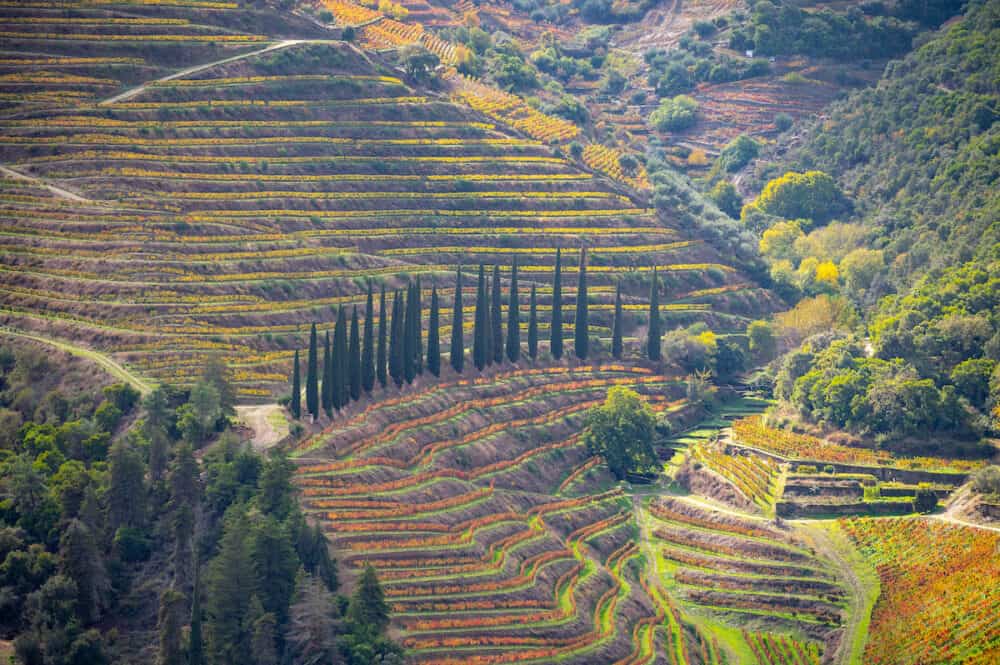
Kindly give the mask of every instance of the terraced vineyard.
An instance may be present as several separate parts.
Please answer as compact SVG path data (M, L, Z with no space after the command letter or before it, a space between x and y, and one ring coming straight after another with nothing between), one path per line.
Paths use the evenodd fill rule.
M703 319L722 330L742 327L742 312L769 302L710 248L662 219L638 199L577 168L535 140L514 135L469 110L408 87L397 75L341 44L301 44L154 84L124 101L16 114L0 122L0 162L72 191L90 202L71 201L9 181L3 195L3 318L6 323L88 341L114 353L151 377L184 384L208 354L222 355L236 367L243 396L265 396L287 379L291 354L312 321L329 330L338 304L362 304L368 278L395 287L421 272L425 288L438 287L445 308L453 297L455 268L461 262L508 265L518 255L523 279L540 287L541 335L546 335L555 249L566 248L565 270L573 270L576 246L589 248L595 333L609 338L614 281L628 275L626 308L643 309L649 272L655 267L668 285L667 317L678 324Z
M580 470L594 466L579 436L584 409L602 400L608 386L629 385L646 395L659 412L683 409L681 383L639 365L555 367L502 372L488 379L447 383L381 403L304 441L297 451L299 484L306 507L325 526L348 569L370 564L378 570L414 663L579 662L652 662L664 636L649 629L664 619L656 599L648 593L635 542L631 504L602 468L582 481ZM561 496L572 485L574 497Z

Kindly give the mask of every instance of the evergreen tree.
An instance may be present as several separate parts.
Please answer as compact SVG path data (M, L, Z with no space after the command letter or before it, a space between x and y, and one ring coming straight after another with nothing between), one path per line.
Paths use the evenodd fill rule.
M440 353L439 330L439 307L438 296L436 290L436 286L432 286L431 302L428 329L427 356L427 363L428 371L437 378L440 374Z
M404 343L403 339L404 333L404 320L403 305L400 292L396 290L393 300L392 316L389 347L389 374L398 388L402 386L404 379Z
M357 308L358 307L354 306L352 313L348 354L349 358L348 366L349 382L349 393L352 400L357 400L361 397L362 383L361 356L361 349Z
M415 377L416 369L415 363L416 357L416 338L417 320L415 312L416 300L412 282L407 288L403 329L403 376L407 384L411 383Z
M552 305L552 315L550 329L550 353L555 360L561 359L563 350L562 323L561 256L561 249L557 248L557 253L554 271Z
M146 491L144 479L146 470L140 455L126 441L119 441L113 445L110 454L110 477L107 491L108 523L112 533L121 527L130 528L143 528L146 523Z
M509 362L516 363L520 358L520 322L517 265L517 256L513 260L509 292L506 351Z
M450 361L453 368L458 374L464 370L464 316L462 296L462 269L460 264L456 272L456 286L453 307L450 353Z
M536 286L532 285L530 297L528 333L528 354L532 361L537 360L538 342L537 317Z
M334 372L333 387L333 398L334 406L339 409L346 407L349 402L349 394L347 324L345 311L342 305L338 310L338 317L335 327L333 351L333 368Z
M616 359L621 359L623 351L622 329L623 323L623 319L621 293L621 286L620 282L616 286L612 340L612 356Z
M301 418L301 385L299 352L297 348L294 353L294 362L292 378L292 391L290 405L291 415L296 419Z
M76 610L80 621L84 626L97 621L106 605L110 586L102 557L92 532L79 520L73 518L65 528L59 542L60 565L61 573L76 584Z
M503 331L502 304L501 285L499 265L494 265L491 301L491 310L490 319L491 321L493 362L498 364L502 363L504 355L504 342Z
M311 327L307 364L306 399L307 410L315 420L319 414L318 369L317 364L318 360L317 355L317 338L316 325L314 322Z
M578 358L585 361L589 352L589 323L588 300L586 277L586 249L582 247L579 261L575 326L575 352Z
M652 361L659 361L661 358L661 327L659 309L659 288L657 274L654 266L651 285L649 307L649 319L647 349L647 357Z
M143 401L143 406L146 412L144 427L148 437L150 431L157 429L168 431L171 426L171 410L169 401L169 397L166 390L162 385L159 385L147 395Z
M276 447L269 451L268 456L261 469L258 481L257 505L261 512L273 516L280 521L285 520L295 507L295 488L293 481L296 467L283 449Z
M480 263L479 270L475 310L473 352L473 358L476 368L481 372L485 366L487 355L486 351L487 327L486 296L484 266Z
M337 562L329 555L329 543L318 523L310 527L302 517L300 512L293 517L296 535L295 544L296 550L303 568L323 582L329 590L336 591L338 585Z
M193 454L191 446L185 443L178 447L173 466L169 479L171 499L171 509L176 509L180 506L184 505L193 506L200 500L199 470L197 461Z
M381 289L380 298L379 321L376 363L376 376L379 383L383 389L387 386L387 349L388 319L385 294L385 287L383 283Z
M206 594L207 602L207 635L212 665L241 665L249 650L249 636L244 622L256 584L256 578L247 547L248 522L243 506L237 504L227 511L218 553L209 566Z
M186 591L191 583L193 572L193 558L194 514L190 505L184 504L174 510L171 518L172 522L174 546L171 555L171 562L173 566L173 584L176 589Z
M492 311L490 299L491 289L491 282L488 275L484 287L484 326L483 330L484 338L484 361L487 366L493 364L494 354L494 348L493 344L494 340L492 321Z
M277 630L277 620L274 614L268 612L261 615L254 622L252 627L251 650L254 665L278 665L280 661L278 656L276 644Z
M195 567L194 589L192 593L190 630L189 631L188 665L204 665L204 642L202 632L201 586L197 564Z
M375 569L370 565L366 565L348 607L347 618L353 626L372 628L377 633L381 633L389 624L389 606L385 599L383 590L378 580Z
M201 380L211 384L219 394L220 405L223 415L235 416L236 393L232 379L232 372L223 359L213 356L208 359L202 373Z
M182 632L186 602L182 594L173 589L165 589L160 596L158 618L159 642L159 653L157 659L157 665L186 665L186 659L183 652L182 639Z
M149 442L148 453L148 465L150 478L154 485L160 486L165 477L168 465L170 441L167 431L160 427L154 428L147 428L147 437Z
M414 299L413 310L414 310L412 335L414 339L414 367L416 375L423 375L424 367L424 357L422 315L422 292L420 276L417 275L414 288Z
M272 516L265 516L255 527L250 538L249 553L256 579L259 599L265 611L274 615L280 624L285 624L288 609L294 589L299 560L288 533Z
M372 284L369 280L368 285L363 333L363 339L361 365L361 384L364 391L370 394L373 389L375 381L374 336L374 310Z
M321 405L328 417L332 417L332 412L334 405L334 397L333 392L335 371L334 373L330 336L329 331L326 331L324 339L324 356L321 387L320 388Z

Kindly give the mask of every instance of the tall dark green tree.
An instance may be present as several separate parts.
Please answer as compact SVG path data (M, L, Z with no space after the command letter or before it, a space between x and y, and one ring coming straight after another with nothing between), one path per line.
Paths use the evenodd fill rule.
M146 525L147 499L144 476L146 469L141 456L130 444L122 440L113 445L110 454L110 475L106 498L108 507L108 524L112 531L122 527L129 528L142 528Z
M506 351L508 359L513 363L519 362L521 352L520 343L520 321L517 264L517 257L513 257L510 286L509 290L507 332Z
M250 646L249 628L245 620L257 582L247 545L249 526L244 506L236 504L227 512L218 553L209 566L206 591L207 635L212 665L238 665L243 663Z
M318 418L320 405L319 400L319 385L317 347L317 336L316 325L314 322L311 327L307 364L306 399L307 410L314 418Z
M537 314L536 286L532 285L530 297L528 333L528 352L529 356L533 361L537 359L538 343Z
M473 354L474 364L478 370L482 371L486 365L487 359L488 317L484 266L480 263L478 277L474 327Z
M174 587L179 590L187 591L192 580L193 568L194 515L192 507L186 503L176 507L171 516L174 540L171 561L173 565L174 581Z
M589 351L589 316L586 268L586 249L582 248L580 254L578 277L575 324L575 353L582 361L587 358Z
M60 567L62 574L74 582L77 594L76 599L76 609L80 622L85 625L98 620L102 612L106 608L110 586L102 557L94 536L90 529L79 520L73 518L64 530L59 540Z
M492 287L490 317L492 336L491 343L492 357L492 361L498 364L502 363L504 355L504 347L501 286L500 273L499 265L494 265Z
M370 565L366 565L349 605L347 615L348 620L353 626L373 628L377 634L386 628L389 622L389 606L385 599L384 592L377 577L375 569Z
M182 628L185 621L186 607L186 599L182 594L173 589L165 589L160 596L158 618L159 644L159 651L156 663L160 665L187 665L182 643Z
M408 384L412 382L416 374L416 338L415 331L417 327L417 322L415 313L416 299L414 295L414 287L411 282L407 289L403 327L403 377Z
M621 285L619 281L616 287L612 336L612 356L616 359L621 359L623 351L623 318L621 294Z
M362 386L361 349L361 345L357 307L355 306L352 312L348 353L349 394L352 400L358 400L361 394Z
M293 417L297 419L301 418L301 388L300 365L299 352L297 348L294 353L294 362L292 378L292 391L290 405L290 410Z
M389 322L389 318L387 309L384 283L380 292L379 324L378 331L378 337L376 361L376 377L383 390L387 385L388 380L387 371L387 339Z
M363 390L368 393L372 392L375 381L374 319L374 308L372 284L369 280L368 285L363 332L363 346L361 362L361 381Z
M414 340L414 370L416 375L421 375L424 370L424 356L422 314L422 292L420 276L416 277L413 293L413 324L412 333Z
M333 366L333 360L329 330L327 331L324 338L324 355L322 377L322 381L320 389L321 404L328 417L332 417L332 410L334 406L334 378L335 374Z
M350 401L349 384L348 334L346 314L342 305L338 310L338 315L334 333L333 352L333 404L338 409L346 407Z
M268 453L267 458L262 465L258 480L257 506L261 512L273 516L280 521L284 521L295 508L295 488L292 482L295 474L295 465L288 457L286 452L278 447L274 447Z
M261 615L252 623L251 652L253 659L253 665L279 665L280 661L276 646L277 634L277 619L274 614L268 612Z
M188 665L205 665L204 650L204 641L202 628L203 616L201 601L202 590L201 589L200 575L197 564L195 570L194 586L192 594L191 609L191 616L188 645Z
M552 311L550 329L550 352L553 358L557 360L561 359L563 351L562 310L562 290L561 267L561 249L557 248L557 253L553 281Z
M659 286L658 277L654 266L651 284L649 304L649 318L647 348L647 357L652 361L659 361L661 358L661 338L662 334L661 327L659 307Z
M450 353L450 361L453 369L460 374L464 368L464 312L462 296L462 268L460 264L456 272L456 285L453 308Z
M404 381L404 318L403 305L400 292L398 290L394 293L389 345L389 374L396 386L401 387Z
M439 328L439 304L436 286L432 286L431 302L430 309L428 329L427 356L427 367L429 372L437 378L440 374L440 364L441 356L440 351Z
M284 624L287 619L288 608L294 590L296 574L299 567L299 560L288 533L277 520L270 516L265 516L255 524L249 539L249 555L257 581L255 588L265 611L274 614L280 624Z

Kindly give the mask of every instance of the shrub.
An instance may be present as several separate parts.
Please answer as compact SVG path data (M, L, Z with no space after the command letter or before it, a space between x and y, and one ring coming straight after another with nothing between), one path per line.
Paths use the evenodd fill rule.
M793 118L789 114L782 112L777 114L774 119L775 128L780 132L788 131L794 123Z
M996 494L1000 495L1000 467L996 466L989 466L980 470L973 476L972 485L973 491L982 494Z
M835 467L832 465L827 464L823 468L823 472L829 474L834 474L835 472Z
M658 108L651 113L649 121L655 128L661 131L679 131L690 127L695 124L697 117L698 103L691 97L684 95L679 95L671 99L662 100Z
M151 551L151 545L147 534L139 529L128 527L121 527L115 532L114 541L115 548L122 561L129 563L144 561L149 558Z
M913 502L914 511L922 513L928 513L934 510L937 505L937 496L933 490L927 489L918 489Z
M805 465L801 464L796 469L797 473L804 474L815 474L819 471L815 465Z

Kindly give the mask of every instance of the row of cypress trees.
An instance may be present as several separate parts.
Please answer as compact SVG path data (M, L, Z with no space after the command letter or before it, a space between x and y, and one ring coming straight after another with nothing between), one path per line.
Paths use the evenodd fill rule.
M316 325L312 324L306 368L306 411L317 418L321 408L328 416L374 389L376 382L385 389L390 379L398 388L426 372L439 377L441 359L439 302L436 287L432 288L426 352L423 348L421 286L418 278L404 289L393 292L391 316L380 316L376 342L374 327L374 302L371 282L368 287L362 338L359 332L358 307L353 308L349 328L344 307L339 309L331 346L330 333L326 332L321 366ZM507 331L504 340L500 267L494 264L491 277L487 277L484 264L479 264L475 308L472 360L478 370L506 359L516 364L522 356L520 303L517 257L512 264L507 300ZM579 262L575 319L574 353L584 361L590 353L586 252L583 248ZM452 367L458 373L463 372L465 360L464 333L463 273L460 265L457 271L449 356ZM563 356L561 251L557 250L553 281L552 318L550 328L550 354L557 360ZM650 360L659 361L661 330L657 274L654 269L651 289L648 336L646 355ZM538 335L536 287L532 285L529 301L527 355L534 361L538 354ZM620 285L616 288L611 350L613 358L622 358L623 313ZM295 351L290 409L296 419L302 414L299 351ZM379 313L388 312L384 285L380 293Z

